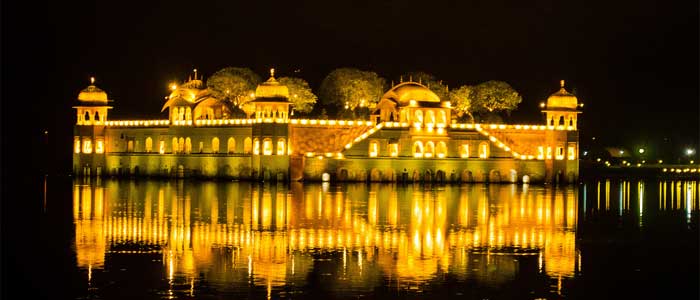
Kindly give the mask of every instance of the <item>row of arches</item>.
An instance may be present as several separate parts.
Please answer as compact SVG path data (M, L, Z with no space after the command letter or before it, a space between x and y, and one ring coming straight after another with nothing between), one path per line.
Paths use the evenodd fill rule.
M473 182L496 183L531 183L532 177L526 174L521 176L515 169L505 170L482 170L474 171L466 169L462 170L450 170L452 171L425 169L421 170L417 169L410 170L406 169L397 172L390 168L386 169L374 168L367 170L349 170L341 167L335 175L335 180L342 181L394 182L452 183L468 183Z
M190 107L176 107L172 109L171 115L172 121L183 121L192 120L192 111Z
M433 127L437 125L445 126L447 123L447 115L445 110L437 110L437 118L435 110L426 110L420 109L416 109L414 112L413 122L423 124L428 127Z
M93 124L98 125L103 124L106 120L106 112L100 113L100 109L94 109L96 110L88 109L79 109L77 115L77 125L91 125Z
M93 140L88 137L74 137L74 151L76 154L80 153L89 154L93 152ZM94 144L94 152L98 154L104 153L104 142L102 138L97 138Z
M263 138L262 141L258 138L253 139L246 137L243 141L243 146L242 153L247 154L252 153L258 155L262 153L262 155L286 155L287 151L287 142L285 138L278 138L273 142L273 138ZM225 153L222 148L221 141L217 136L210 139L210 153L224 153L231 154L240 153L237 150L237 140L233 137L229 137L226 141ZM192 153L192 139L189 137L173 137L171 145L172 153ZM154 152L153 145L153 137L146 137L145 142L145 152L149 153ZM158 152L162 154L165 153L165 141L161 140L159 146ZM200 141L199 146L199 153L204 153L204 141Z
M568 121L567 118L563 115L556 116L552 115L551 115L549 120L548 123L549 126L567 126L576 127L576 118L572 115L568 115Z

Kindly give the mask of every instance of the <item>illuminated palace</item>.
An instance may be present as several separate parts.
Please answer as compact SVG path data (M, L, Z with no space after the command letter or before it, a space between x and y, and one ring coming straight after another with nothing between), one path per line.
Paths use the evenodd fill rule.
M237 109L228 102L213 97L195 72L194 78L174 88L163 107L169 119L155 120L109 120L108 113L112 107L106 92L92 84L78 94L77 121L74 130L74 173L85 176L132 175L175 177L218 177L257 180L365 181L508 182L575 182L579 173L577 117L580 112L578 98L566 91L562 80L560 90L550 96L542 107L547 122L540 124L489 124L457 123L453 118L453 109L449 101L444 101L422 84L415 82L403 82L394 86L382 96L368 120L292 119L288 88L275 80L273 71L268 80L257 87L249 113L236 118Z

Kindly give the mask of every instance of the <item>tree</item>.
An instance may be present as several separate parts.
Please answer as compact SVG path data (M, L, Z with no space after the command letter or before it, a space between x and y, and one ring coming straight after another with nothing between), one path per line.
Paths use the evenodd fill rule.
M449 97L451 101L452 106L457 113L458 117L461 117L465 115L469 116L471 122L474 122L473 109L474 100L475 94L475 90L473 86L464 85L457 89L453 90L449 92Z
M306 81L300 78L290 77L280 77L279 80L280 84L287 86L289 92L290 100L293 104L294 110L304 113L308 113L312 110L314 105L317 101L317 96L314 94Z
M258 75L248 68L231 67L227 67L214 73L206 82L208 88L211 94L216 98L231 101L234 105L238 106L242 105L251 100L250 94L254 93L257 86L261 81L261 79Z
M340 68L333 71L326 76L322 82L319 90L320 102L321 106L336 115L346 106L353 111L358 107L370 107L376 104L380 99L383 94L385 86L385 80L372 71L363 71L353 68Z
M472 112L491 112L504 111L508 113L516 108L518 104L522 101L522 97L508 83L501 81L489 81L479 84L474 87L474 100L472 104L473 109Z
M425 72L419 71L415 71L413 72L409 72L403 75L402 76L403 80L411 80L415 82L418 82L428 87L432 91L443 101L450 101L450 95L447 90L447 85L443 84L442 80L438 80L436 76Z

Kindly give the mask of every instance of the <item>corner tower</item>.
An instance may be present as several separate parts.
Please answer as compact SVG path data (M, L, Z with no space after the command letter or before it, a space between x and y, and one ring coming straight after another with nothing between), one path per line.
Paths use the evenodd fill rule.
M545 114L546 118L546 124L548 129L545 134L545 145L541 147L539 155L543 156L545 161L545 181L553 183L567 182L572 183L578 179L579 173L579 138L577 128L577 116L582 112L578 109L584 105L580 104L576 96L568 92L565 88L565 80L560 80L560 89L548 98L546 104L542 103L542 110Z
M101 176L104 168L106 144L104 130L108 115L108 110L112 108L109 104L109 100L106 92L97 87L94 83L95 79L91 77L90 85L79 93L77 105L73 107L77 113L76 123L74 129L73 161L74 163L73 170L75 174L85 176Z
M270 69L270 78L256 87L255 99L250 102L254 107L254 123L252 127L253 149L252 164L255 178L265 180L289 180L289 152L288 148L289 130L289 109L290 105L288 88L277 81L274 76L274 69Z

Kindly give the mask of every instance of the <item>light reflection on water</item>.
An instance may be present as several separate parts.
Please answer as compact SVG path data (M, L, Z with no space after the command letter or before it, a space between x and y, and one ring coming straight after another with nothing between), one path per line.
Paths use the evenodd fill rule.
M698 208L698 182L658 182L658 203L646 201L650 183L606 180L575 186L487 185L436 186L381 184L322 185L318 184L262 185L239 182L127 181L94 180L75 180L73 190L73 215L75 226L75 251L78 267L85 271L90 293L100 294L100 288L112 280L118 264L126 273L138 257L150 257L152 263L144 268L160 278L146 290L156 297L178 298L209 294L232 294L252 298L302 296L311 292L309 287L321 282L327 291L344 296L372 295L378 287L398 293L420 293L449 281L496 289L524 279L536 295L566 295L566 281L585 273L581 266L582 256L577 243L577 225L586 218L602 212L633 216L642 228L648 210L686 210L687 222ZM547 290L541 293L534 285L540 285Z

